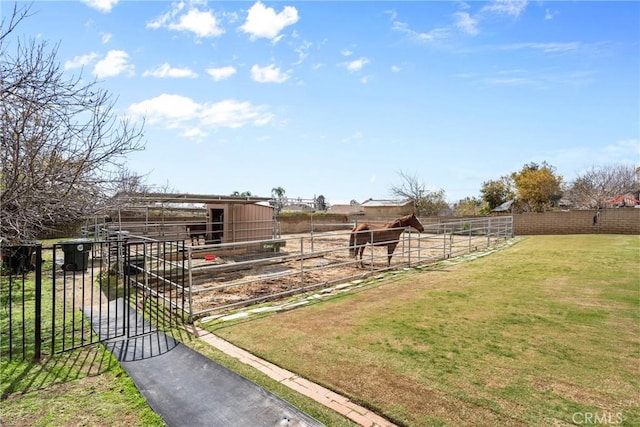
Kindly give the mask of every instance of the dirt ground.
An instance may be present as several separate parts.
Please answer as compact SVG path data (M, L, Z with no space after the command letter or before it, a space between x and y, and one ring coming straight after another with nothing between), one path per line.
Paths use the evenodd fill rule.
M287 244L276 253L262 254L252 254L257 257L262 256L263 260L250 265L239 265L239 269L232 269L234 263L245 261L250 258L249 254L221 257L216 256L215 261L198 260L194 265L204 268L202 275L194 278L192 293L193 313L223 310L230 306L239 306L244 302L251 303L274 298L280 298L296 293L300 293L323 286L345 282L387 269L387 248L366 246L363 257L364 267L351 256L348 246L348 233L342 233L299 234L282 236ZM442 258L445 243L465 249L469 239L463 236L447 240L440 235L421 241L419 250L417 238L412 236L410 242L406 240L398 245L391 260L391 269L411 264L430 262Z

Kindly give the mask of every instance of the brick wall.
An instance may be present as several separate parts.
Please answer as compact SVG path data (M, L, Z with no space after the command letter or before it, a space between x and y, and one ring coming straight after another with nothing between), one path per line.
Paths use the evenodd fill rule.
M514 235L554 234L591 234L595 233L610 234L640 234L640 209L628 208L620 208L616 209L605 209L601 211L596 225L592 224L596 210L583 210L557 211L541 213L514 214Z

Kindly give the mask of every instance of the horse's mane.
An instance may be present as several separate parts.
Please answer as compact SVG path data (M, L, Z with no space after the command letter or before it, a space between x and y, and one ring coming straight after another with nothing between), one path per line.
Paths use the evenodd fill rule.
M408 214L410 215L403 216L385 224L385 227L390 228L395 228L402 227L406 222L413 214Z

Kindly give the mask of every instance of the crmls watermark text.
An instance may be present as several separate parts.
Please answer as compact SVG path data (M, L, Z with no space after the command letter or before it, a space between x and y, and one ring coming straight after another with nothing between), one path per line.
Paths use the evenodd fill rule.
M581 425L617 425L622 423L624 419L622 412L616 412L616 413L605 411L600 412L578 412L574 413L572 417L572 421L576 424Z

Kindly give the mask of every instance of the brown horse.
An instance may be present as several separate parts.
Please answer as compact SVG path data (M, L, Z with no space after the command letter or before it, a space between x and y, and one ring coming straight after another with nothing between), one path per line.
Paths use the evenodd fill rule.
M394 251L399 242L399 237L406 227L412 227L420 232L424 232L424 228L414 213L403 217L378 227L363 223L358 225L352 229L351 233L349 246L351 255L357 258L359 253L360 261L360 265L364 266L362 259L364 250L367 243L377 246L387 246L388 260L388 266L390 266L390 262Z

